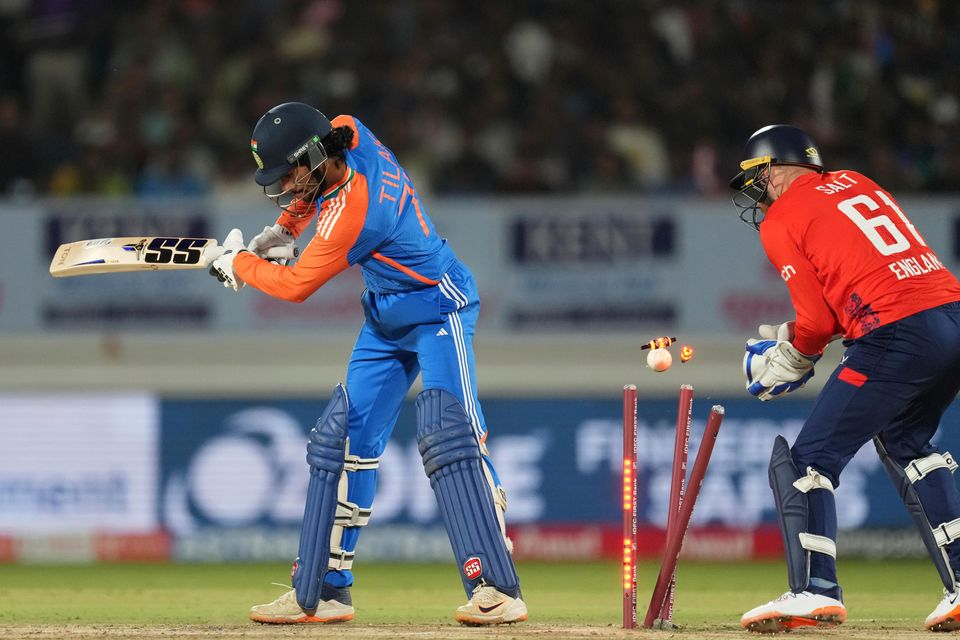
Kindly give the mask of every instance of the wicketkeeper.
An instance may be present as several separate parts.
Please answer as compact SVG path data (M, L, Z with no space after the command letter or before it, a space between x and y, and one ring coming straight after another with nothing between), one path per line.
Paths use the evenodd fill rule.
M951 474L958 468L951 455L930 444L944 412L960 388L960 284L937 257L891 195L866 176L851 170L826 171L817 144L802 130L784 124L761 128L748 140L740 172L730 182L741 218L758 229L764 249L788 287L797 319L778 326L761 326L761 340L748 341L745 362L748 392L766 401L797 389L809 379L826 345L841 334L846 350L838 367L830 375L792 447L779 435L774 444L769 473L785 546L790 590L783 595L744 614L740 623L751 631L774 632L804 626L841 623L847 618L836 569L837 516L834 495L842 470L863 445L873 439L884 466L917 526L944 587L944 597L926 620L928 630L960 630L960 542L960 494Z
M283 212L246 246L236 228L224 240L225 253L214 262L210 271L226 286L238 291L245 283L279 299L302 302L332 277L354 265L359 265L366 285L361 301L366 316L349 362L345 386L339 385L309 436L306 453L310 476L297 558L293 566L292 589L273 602L252 607L249 618L263 623L336 622L354 618L350 589L355 579L352 569L360 530L371 518L379 460L395 424L405 396L419 374L425 390L416 398L418 444L460 571L468 602L456 610L455 619L466 624L491 625L528 619L504 526L505 495L485 447L487 432L477 395L472 344L480 303L473 276L444 238L438 235L410 179L393 154L356 117L340 116L330 122L319 110L302 103L284 103L269 110L255 125L250 148L258 166L254 179ZM295 241L316 217L315 232L293 266L262 259L268 250L286 246L292 256Z

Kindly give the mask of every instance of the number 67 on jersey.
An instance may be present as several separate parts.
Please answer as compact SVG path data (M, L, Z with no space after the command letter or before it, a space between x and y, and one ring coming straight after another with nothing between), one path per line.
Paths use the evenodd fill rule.
M84 240L60 245L53 256L49 270L54 277L64 277L123 272L205 268L214 260L223 254L224 250L215 239L176 237L148 237L134 236ZM296 249L278 247L267 250L263 257L270 260L287 260L297 257Z

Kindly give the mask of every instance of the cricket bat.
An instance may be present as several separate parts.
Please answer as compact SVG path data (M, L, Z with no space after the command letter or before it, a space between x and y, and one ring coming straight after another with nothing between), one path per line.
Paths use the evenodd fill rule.
M205 268L224 252L215 239L175 237L142 237L138 236L84 240L60 245L53 256L49 270L54 277L64 277L123 272ZM296 258L299 252L295 248L277 247L266 251L264 257L271 260Z

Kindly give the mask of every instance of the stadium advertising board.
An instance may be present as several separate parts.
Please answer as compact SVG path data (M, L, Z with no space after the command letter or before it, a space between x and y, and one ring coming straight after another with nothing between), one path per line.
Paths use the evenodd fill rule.
M110 327L119 328L205 328L213 321L213 302L202 279L188 273L155 272L146 279L140 274L112 274L108 277L56 279L49 278L39 302L38 315L42 326L52 330ZM157 201L147 199L124 201L84 201L53 204L46 210L42 233L45 260L42 264L44 273L50 259L59 244L94 238L121 236L176 236L202 238L210 237L211 216L208 203L192 200Z
M738 222L725 201L678 198L506 198L437 200L430 209L437 227L475 274L483 301L480 324L491 329L545 333L575 329L598 331L669 331L740 336L754 330L758 319L770 320L790 315L790 303L779 276L764 255L754 232ZM8 231L0 240L0 252L8 264L25 266L0 273L0 331L100 331L108 329L169 329L199 331L313 330L317 327L354 330L363 315L358 300L364 284L356 268L338 276L301 305L291 305L247 288L238 295L218 290L203 273L179 272L119 274L53 279L46 272L56 243L95 237L142 234L223 238L232 226L243 228L248 238L276 216L268 203L255 200L238 202L129 200L107 201L68 200L31 203L28 213L0 201L0 221ZM950 199L906 200L904 205L931 246L951 269L960 263L957 247L958 212Z
M140 395L20 395L1 398L0 427L5 445L0 451L0 560L71 561L175 558L184 561L288 560L295 556L308 476L304 437L323 408L323 401L159 399ZM621 416L619 398L487 399L483 408L491 430L490 451L508 493L507 522L519 557L544 559L616 557L620 550ZM808 400L783 400L765 405L748 399L703 398L695 402L691 459L695 456L708 404L723 403L728 411L700 495L685 553L700 557L752 558L781 553L767 471L771 442L778 432L793 438L809 408ZM373 518L361 537L360 553L368 560L441 560L449 557L449 547L415 441L414 410L408 402L382 458ZM844 553L877 556L922 554L911 523L869 444L847 467L836 495ZM656 556L663 544L676 406L672 400L641 400L639 415L639 505L641 556ZM940 447L960 451L960 407L953 405L946 415Z
M303 437L322 409L322 402L262 402L164 401L161 447L160 522L174 536L176 557L186 560L287 559L295 553L307 478ZM491 433L488 445L508 495L507 520L520 557L614 557L619 551L619 494L622 436L618 401L591 399L488 399L483 406ZM728 412L695 510L688 552L705 557L754 557L780 553L774 506L766 477L772 439L780 432L792 440L809 408L809 402L788 400L765 404L745 399L721 400ZM414 412L407 404L381 462L378 493L371 522L361 536L363 557L415 560L447 558L449 550L414 438ZM641 401L639 439L640 521L644 554L656 554L661 546L669 487L676 405L672 400ZM900 528L912 526L869 444L850 462L837 493L839 521L845 532L865 528ZM958 449L960 434L949 426L960 424L960 411L954 406L948 415L943 445ZM708 400L695 402L691 459L695 456Z
M0 557L41 560L85 560L128 557L141 544L140 558L156 553L147 548L163 540L150 540L158 534L157 491L158 404L153 397L145 395L66 395L22 394L0 396L0 501Z

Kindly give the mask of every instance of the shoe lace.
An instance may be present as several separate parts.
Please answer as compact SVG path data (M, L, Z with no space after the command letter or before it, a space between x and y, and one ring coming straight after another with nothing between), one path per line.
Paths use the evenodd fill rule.
M289 585L279 583L271 582L271 585L281 587L287 590L286 592L277 598L277 603L285 603L291 599L295 601L296 597L296 593L294 589Z
M496 588L484 583L481 583L474 588L472 592L471 602L475 604L490 605L495 603L504 597Z

